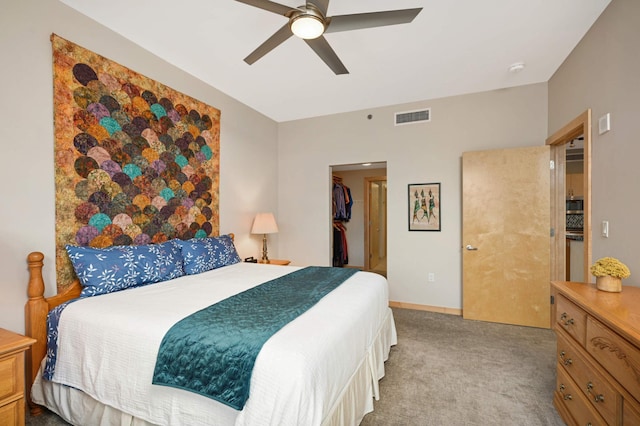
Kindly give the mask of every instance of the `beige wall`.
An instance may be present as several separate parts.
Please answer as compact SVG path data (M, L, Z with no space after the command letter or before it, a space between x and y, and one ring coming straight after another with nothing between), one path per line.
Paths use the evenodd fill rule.
M26 256L31 251L42 251L45 255L45 281L54 283L53 257L55 252L54 223L52 59L50 34L55 33L221 110L221 164L220 207L221 233L235 232L240 256L258 256L261 241L259 236L250 236L249 231L256 210L277 210L277 124L269 119L153 55L57 1L22 0L3 2L0 18L0 51L3 57L0 69L0 123L0 143L3 152L0 177L3 206L0 212L0 327L20 332L24 330L23 307L26 300L26 285L27 281ZM273 256L278 257L277 249L274 244ZM51 287L47 294L54 294Z
M547 133L547 84L543 83L487 92L281 123L279 127L279 199L280 255L299 264L329 265L331 257L330 236L331 219L330 165L386 161L388 184L388 276L391 300L440 307L461 308L461 154L466 151L544 144ZM440 181L442 196L442 232L408 232L407 184ZM393 123L393 113L431 107L432 122L395 127ZM426 275L430 272L435 273L436 281L428 284Z
M622 284L640 286L640 257L636 248L640 237L638 214L640 210L640 193L638 186L640 171L638 164L640 157L640 57L638 53L640 44L640 2L636 0L613 0L574 50L549 81L549 134L553 133L586 109L591 108L593 113L592 208L593 232L593 260L607 256L619 258L630 268L633 275ZM598 119L607 113L611 113L611 131L598 135ZM601 221L609 221L610 236L606 239L600 235Z

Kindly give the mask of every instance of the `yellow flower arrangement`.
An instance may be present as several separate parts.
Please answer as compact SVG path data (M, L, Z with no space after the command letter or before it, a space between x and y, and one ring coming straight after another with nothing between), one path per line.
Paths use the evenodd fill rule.
M590 270L592 275L599 277L610 276L622 279L629 277L631 273L627 266L623 263L617 259L610 257L605 257L598 260L591 266Z

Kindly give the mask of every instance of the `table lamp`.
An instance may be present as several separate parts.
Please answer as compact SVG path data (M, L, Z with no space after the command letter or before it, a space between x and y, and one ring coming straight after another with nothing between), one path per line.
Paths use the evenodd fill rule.
M278 228L274 217L272 213L258 213L255 218L253 224L251 232L253 234L263 234L263 243L262 256L261 263L270 263L267 252L267 234L274 233L278 233Z

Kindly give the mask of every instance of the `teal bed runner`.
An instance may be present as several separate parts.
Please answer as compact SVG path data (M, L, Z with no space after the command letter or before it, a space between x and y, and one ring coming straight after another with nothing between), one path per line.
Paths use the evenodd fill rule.
M165 335L159 349L153 377L153 384L174 387L194 392L218 401L238 410L242 409L249 395L250 380L256 358L264 343L280 329L306 311L355 273L356 269L325 267L306 267L247 290L194 313L176 323Z

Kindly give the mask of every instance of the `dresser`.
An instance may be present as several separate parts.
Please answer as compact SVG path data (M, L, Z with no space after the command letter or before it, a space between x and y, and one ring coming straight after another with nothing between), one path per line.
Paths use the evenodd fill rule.
M0 328L0 425L5 426L24 425L25 421L25 371L24 369L25 353L36 340Z
M598 290L594 284L571 282L552 282L550 288L555 301L552 309L553 327L557 336L557 373L556 386L553 398L554 405L565 422L570 425L618 425L623 426L640 425L640 288L624 286L621 293L611 293Z

